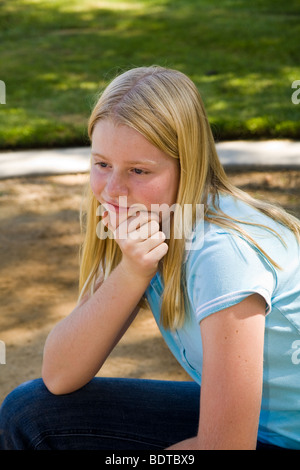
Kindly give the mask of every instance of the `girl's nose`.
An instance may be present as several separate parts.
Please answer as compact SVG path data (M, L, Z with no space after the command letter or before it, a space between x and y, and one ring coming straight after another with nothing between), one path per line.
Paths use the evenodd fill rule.
M121 196L127 196L128 194L128 187L126 183L125 178L120 175L116 173L112 173L109 177L106 184L106 191L107 195L111 198L115 198Z

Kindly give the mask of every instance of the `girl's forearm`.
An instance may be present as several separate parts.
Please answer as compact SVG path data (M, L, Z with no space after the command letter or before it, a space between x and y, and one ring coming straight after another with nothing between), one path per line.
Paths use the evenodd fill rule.
M85 385L99 370L114 346L132 321L137 312L136 308L149 283L149 279L133 277L123 270L121 262L97 290L92 297L82 305L75 308L70 315L61 321L50 333L45 344L42 374L45 384L52 393L58 394L69 393Z

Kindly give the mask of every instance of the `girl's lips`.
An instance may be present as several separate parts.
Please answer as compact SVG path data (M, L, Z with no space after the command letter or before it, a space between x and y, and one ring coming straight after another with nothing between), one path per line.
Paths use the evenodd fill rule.
M126 210L127 212L128 208L126 207L122 207L109 202L104 202L105 209L106 207L108 211L109 210L112 210L118 213L120 211L124 211Z

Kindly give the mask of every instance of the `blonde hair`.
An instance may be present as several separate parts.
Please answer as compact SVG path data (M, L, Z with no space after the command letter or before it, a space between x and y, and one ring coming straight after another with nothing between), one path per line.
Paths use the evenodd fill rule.
M182 207L186 204L192 204L193 209L192 222L196 221L196 204L204 204L204 218L208 221L238 232L254 245L260 249L256 243L236 222L245 223L231 218L219 210L217 203L218 192L228 193L244 201L273 219L289 227L300 241L300 222L280 208L254 199L230 183L220 162L216 150L214 140L201 97L194 83L184 74L178 71L157 66L135 68L125 72L114 79L102 93L91 114L88 129L91 140L95 124L102 119L111 119L118 124L126 125L141 133L149 141L171 157L180 160L180 178L177 197L177 206ZM84 221L85 237L82 248L79 289L81 297L93 288L96 279L100 271L105 279L121 260L121 252L116 242L109 238L100 240L96 232L99 219L95 216L99 204L89 187L88 192L87 208ZM164 284L164 291L161 310L161 321L164 327L173 329L181 326L185 319L187 309L184 276L184 266L185 240L172 237L177 221L176 210L174 216L174 224L171 228L168 251L160 266ZM213 211L208 206L208 195L212 195ZM263 252L272 263L277 264Z

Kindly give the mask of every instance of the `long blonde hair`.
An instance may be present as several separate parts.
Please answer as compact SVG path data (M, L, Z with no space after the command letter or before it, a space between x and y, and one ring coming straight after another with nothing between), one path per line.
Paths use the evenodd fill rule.
M192 222L196 221L196 204L204 204L204 218L222 227L236 230L246 238L255 246L259 248L255 241L236 223L241 221L233 219L220 211L217 205L217 197L220 191L230 194L244 201L273 219L289 227L300 241L300 222L280 208L254 199L231 184L228 179L218 157L214 140L201 97L194 83L184 74L178 71L157 66L135 68L125 72L114 79L100 96L91 114L88 129L91 140L95 124L100 120L109 118L120 124L126 125L141 133L149 141L171 157L180 160L180 178L177 197L177 206L182 207L186 204L192 204ZM96 279L100 271L105 279L121 260L121 252L116 242L111 238L100 239L96 232L99 219L96 215L99 204L89 187L87 201L87 207L84 217L85 238L82 246L79 287L80 297L92 290ZM164 291L161 310L161 320L164 327L173 329L181 326L185 320L186 302L184 276L184 266L183 259L185 251L185 239L171 237L177 222L176 210L168 242L169 248L160 267L164 285ZM208 208L208 199L211 194L214 207L213 211ZM277 264L264 253L272 263Z

